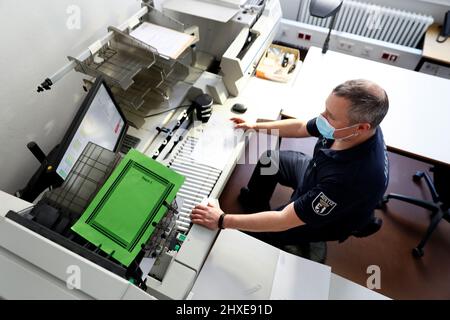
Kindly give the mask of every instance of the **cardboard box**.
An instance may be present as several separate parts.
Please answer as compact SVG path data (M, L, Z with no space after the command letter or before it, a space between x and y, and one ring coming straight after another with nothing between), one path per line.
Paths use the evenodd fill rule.
M267 79L280 82L288 82L292 75L294 70L297 66L300 60L300 52L296 49L278 45L272 44L266 51L263 56L256 70L256 76L260 78Z

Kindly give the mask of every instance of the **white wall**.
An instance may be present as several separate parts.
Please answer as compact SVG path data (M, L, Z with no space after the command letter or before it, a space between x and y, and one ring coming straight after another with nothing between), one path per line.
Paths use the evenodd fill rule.
M413 12L420 13L433 16L434 20L438 23L442 23L445 15L446 11L450 10L450 0L356 0L356 1L372 3ZM296 20L296 16L298 11L299 4L302 0L280 0L282 7L283 13L283 17L287 19Z
M23 186L39 165L26 147L27 142L35 140L46 153L58 143L64 134L85 94L81 87L81 75L73 71L54 85L52 90L40 93L36 92L37 85L67 63L67 55L76 55L84 50L98 38L106 34L108 25L118 25L140 9L141 0L44 0L32 1L0 0L0 40L2 44L0 51L0 190L12 193ZM80 28L70 30L66 24L69 18L73 17L74 11L66 12L73 4L80 9Z

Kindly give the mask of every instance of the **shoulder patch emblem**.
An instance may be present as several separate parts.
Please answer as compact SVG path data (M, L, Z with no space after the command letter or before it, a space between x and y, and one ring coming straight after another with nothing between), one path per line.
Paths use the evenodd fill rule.
M315 213L322 216L328 215L332 210L336 207L337 203L328 198L323 192L320 192L318 196L312 201L312 208Z

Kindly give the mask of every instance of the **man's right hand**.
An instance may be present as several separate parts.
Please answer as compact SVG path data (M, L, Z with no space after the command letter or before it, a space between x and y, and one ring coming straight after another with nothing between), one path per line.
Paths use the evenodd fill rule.
M256 128L256 124L247 122L243 119L238 117L234 117L229 120L233 121L235 124L235 129L244 129L245 131L250 129L255 130Z

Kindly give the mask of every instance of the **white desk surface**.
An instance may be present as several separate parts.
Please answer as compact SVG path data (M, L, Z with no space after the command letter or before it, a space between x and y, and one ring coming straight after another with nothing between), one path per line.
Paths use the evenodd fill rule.
M192 290L192 299L198 300L211 299L238 300L267 299L320 299L324 300L328 299L331 270L329 266L321 264L289 254L278 249L237 230L222 230L219 235L198 277Z
M278 299L301 300L388 300L389 298L365 287L332 273L329 266L321 264L289 254L238 231L226 229L221 231L196 281L191 293L191 300L238 300L269 299L274 296ZM288 260L287 267L279 263Z
M283 109L290 103L288 99L293 83L281 83L262 79L255 77L251 77L240 95L236 97L229 97L223 105L214 105L215 108L213 112L220 112L224 119L235 116L243 118L248 121L255 121L258 119L275 120L279 117L281 109ZM247 107L247 111L242 114L235 113L230 110L235 103L242 103Z
M360 78L364 78L375 82L385 89L388 95L390 104L388 113L381 125L383 131L386 144L390 147L433 161L450 164L450 135L448 130L450 119L450 80L437 77L331 51L323 55L320 48L311 47L300 70L296 81L289 95L291 104L283 109L283 114L306 120L315 117L324 110L325 100L335 86L347 80Z

